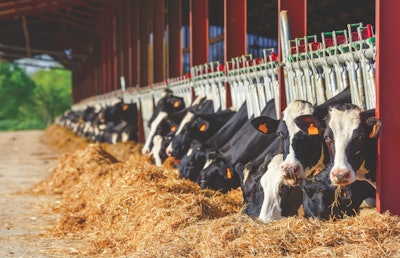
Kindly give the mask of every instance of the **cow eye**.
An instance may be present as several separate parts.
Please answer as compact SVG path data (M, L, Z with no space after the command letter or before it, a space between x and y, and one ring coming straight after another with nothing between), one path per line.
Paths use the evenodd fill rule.
M353 139L359 142L363 141L364 140L364 136L362 135L360 135L354 138L356 139Z
M325 138L324 136L325 142L329 143L333 142L334 138L333 140L333 137L329 136L325 136Z
M277 131L277 136L283 138L285 138L285 136L282 131Z

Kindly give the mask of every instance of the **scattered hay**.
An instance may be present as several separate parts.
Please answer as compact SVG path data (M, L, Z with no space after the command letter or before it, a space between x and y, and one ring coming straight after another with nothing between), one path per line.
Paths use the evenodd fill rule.
M59 194L62 201L53 211L60 213L61 218L56 228L49 232L55 237L87 239L88 244L85 250L79 250L81 255L147 257L280 257L284 256L301 257L342 256L361 257L400 256L399 246L400 240L400 221L398 217L386 214L379 214L373 209L363 209L360 216L336 221L323 221L298 217L289 218L264 224L241 213L242 194L239 188L226 194L209 190L202 190L194 183L180 178L177 170L173 169L173 160L169 159L161 168L152 165L147 158L140 155L140 145L132 143L124 145L88 144L82 149L77 148L75 152L61 156L58 165L54 167L49 178L34 187L32 191L36 193ZM54 132L47 130L46 135Z

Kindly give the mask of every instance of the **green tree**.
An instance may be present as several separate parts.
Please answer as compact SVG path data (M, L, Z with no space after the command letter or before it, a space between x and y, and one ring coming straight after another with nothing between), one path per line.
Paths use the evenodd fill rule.
M35 89L35 84L33 80L20 68L17 65L8 63L0 63L0 120L18 119L21 115L21 110L28 108L33 105L33 93Z
M32 77L36 84L33 96L34 98L34 108L33 108L35 115L47 125L53 123L55 117L62 115L65 111L71 107L72 75L70 71L58 69L56 70L41 70L32 75Z

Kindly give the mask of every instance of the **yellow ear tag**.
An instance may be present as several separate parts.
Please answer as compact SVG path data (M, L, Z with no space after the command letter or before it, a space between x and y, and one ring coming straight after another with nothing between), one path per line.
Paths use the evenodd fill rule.
M310 124L309 128L308 129L308 134L311 135L315 135L319 134L318 128L313 125L315 124Z
M122 107L123 111L126 111L128 109L128 105L124 104L126 105L123 105L123 109Z
M200 132L202 132L206 131L207 125L206 124L202 124L199 129Z
M228 166L226 169L226 173L227 179L231 179L232 177L232 173L230 168Z
M376 122L373 126L371 133L369 134L369 138L374 138L375 135L377 130L377 125Z
M175 126L171 126L170 128L170 132L174 132L177 128L177 126L173 125Z
M267 134L268 130L267 125L266 123L262 123L264 124L260 124L258 127L258 130L264 133L265 134Z
M175 108L178 108L180 105L180 103L177 99L173 104L174 109Z

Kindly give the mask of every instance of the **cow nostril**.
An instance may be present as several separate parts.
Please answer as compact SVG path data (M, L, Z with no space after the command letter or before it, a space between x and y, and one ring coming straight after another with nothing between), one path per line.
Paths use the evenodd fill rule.
M332 171L332 175L333 175L337 182L347 181L348 178L350 174L350 171L349 170L339 169L341 170L336 170Z

